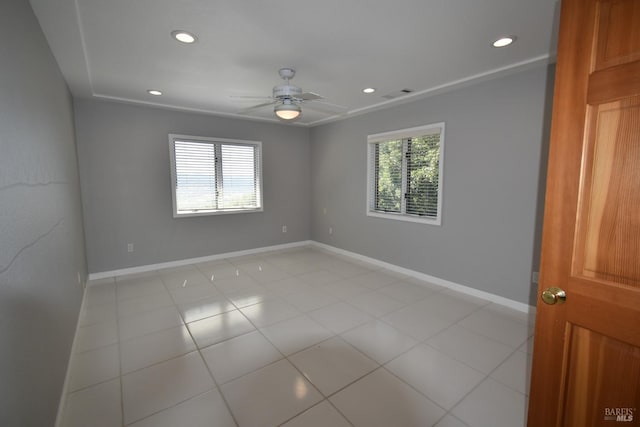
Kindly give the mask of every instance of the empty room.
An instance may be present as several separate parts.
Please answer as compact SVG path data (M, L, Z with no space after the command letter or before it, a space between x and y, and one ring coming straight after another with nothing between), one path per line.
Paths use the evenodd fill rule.
M341 1L281 3L252 0L113 0L3 0L0 13L0 425L74 427L231 426L480 427L637 425L640 400L640 221L638 217L640 149L640 3L636 0Z

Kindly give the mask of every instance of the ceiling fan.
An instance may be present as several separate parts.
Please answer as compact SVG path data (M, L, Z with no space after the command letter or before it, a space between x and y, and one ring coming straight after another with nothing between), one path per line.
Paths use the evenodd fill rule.
M296 75L296 70L290 67L280 68L278 72L280 76L286 83L274 86L272 96L268 97L244 96L233 96L236 98L259 99L269 99L270 101L243 109L238 112L240 114L247 114L258 109L269 106L274 105L274 113L281 120L289 122L294 121L302 116L302 104L311 109L332 114L340 114L347 111L347 107L322 101L318 101L325 98L321 95L311 92L302 92L301 88L290 83L290 80Z

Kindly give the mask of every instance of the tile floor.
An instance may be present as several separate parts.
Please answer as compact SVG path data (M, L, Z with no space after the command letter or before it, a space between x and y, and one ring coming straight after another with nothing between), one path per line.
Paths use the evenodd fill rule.
M533 321L529 316L491 303L331 253L307 247L210 262L93 282L87 289L72 361L68 391L62 415L63 426L154 426L254 426L511 427L524 426L531 359Z

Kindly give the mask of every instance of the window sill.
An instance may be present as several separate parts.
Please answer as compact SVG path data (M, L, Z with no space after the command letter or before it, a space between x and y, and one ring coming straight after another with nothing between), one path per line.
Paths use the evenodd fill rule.
M438 218L430 218L404 214L374 211L367 210L367 216L381 218L390 219L400 221L419 223L440 226L442 221Z
M182 213L176 213L174 210L173 218L182 218L204 216L229 215L230 214L241 214L250 213L263 212L263 208L259 208L257 209L241 209L235 210L213 211L202 211Z

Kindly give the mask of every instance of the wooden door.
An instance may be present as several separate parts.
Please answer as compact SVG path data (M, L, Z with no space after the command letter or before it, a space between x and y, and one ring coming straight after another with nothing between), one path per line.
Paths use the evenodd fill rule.
M528 421L529 427L640 426L640 0L562 0L562 5L543 234L542 255ZM566 302L546 305L540 298L548 287L560 287L566 292Z

